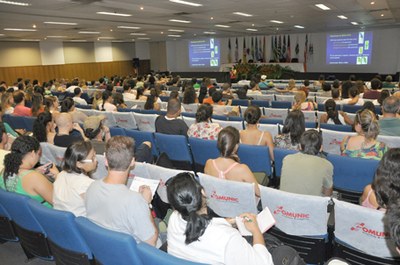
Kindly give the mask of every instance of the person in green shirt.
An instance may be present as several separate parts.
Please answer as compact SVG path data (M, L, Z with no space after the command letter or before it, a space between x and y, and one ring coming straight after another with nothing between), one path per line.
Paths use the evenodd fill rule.
M397 116L400 111L400 99L394 96L391 96L386 98L383 102L382 107L382 112L383 116L379 121L380 131L379 135L394 136L400 136L400 118Z
M1 173L0 178L0 188L13 192L28 196L48 207L52 207L53 199L53 185L43 174L47 168L52 175L56 176L58 172L57 168L51 164L40 167L35 170L34 167L39 161L41 154L40 144L35 138L28 136L21 136L16 138L11 147L11 152L4 156L4 169Z

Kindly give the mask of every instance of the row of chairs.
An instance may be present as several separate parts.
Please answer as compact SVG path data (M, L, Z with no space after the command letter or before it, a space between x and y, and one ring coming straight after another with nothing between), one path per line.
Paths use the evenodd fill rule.
M172 265L187 264L198 264L174 257L145 243L137 243L132 236L102 228L84 217L75 217L72 213L48 208L26 196L6 191L0 189L0 239L7 241L19 242L29 259L36 257L50 261L54 260L56 264L69 265L90 265L97 264L110 265L119 264L124 265L132 264L145 265L168 264Z

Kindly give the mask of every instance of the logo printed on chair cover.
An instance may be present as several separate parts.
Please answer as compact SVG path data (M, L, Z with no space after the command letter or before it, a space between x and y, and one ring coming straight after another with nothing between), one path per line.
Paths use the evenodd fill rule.
M145 120L141 120L140 118L139 123L144 124L150 124L150 122Z
M342 141L340 141L335 138L336 139L332 139L329 144L330 145L341 145Z
M129 123L128 122L128 120L119 118L118 117L116 121L119 122Z
M389 232L382 231L378 231L373 229L368 228L365 224L366 223L357 223L353 226L352 226L350 230L354 232L361 232L364 234L380 239L386 239L390 238L390 236Z
M282 216L287 218L301 220L307 220L310 218L310 214L306 213L300 213L292 212L284 210L284 206L278 206L273 212L274 215L277 215L282 214Z
M210 196L211 198L222 201L237 203L239 203L239 199L238 198L222 195L218 195L214 189L212 193Z

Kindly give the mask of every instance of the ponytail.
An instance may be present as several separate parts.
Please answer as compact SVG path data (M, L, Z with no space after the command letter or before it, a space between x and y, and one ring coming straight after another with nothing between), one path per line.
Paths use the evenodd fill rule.
M11 177L17 174L22 163L23 153L11 152L6 155L4 159L4 168L3 177L5 189L9 191L13 191L17 188L14 186L9 188L7 184L9 177Z
M236 162L240 162L238 155L236 153L236 147L239 143L240 141L240 135L237 129L231 126L229 126L220 131L220 132L218 136L217 146L219 150L222 157L231 159L235 161Z
M339 113L336 109L336 102L332 99L330 99L325 102L325 109L327 113L328 117L328 121L330 119L332 119L335 125L336 124L342 125L342 123L339 118Z
M187 223L185 233L186 236L185 243L188 244L198 240L204 233L208 225L211 218L207 215L199 215L195 212L197 211L191 211L188 216L182 216L183 218Z

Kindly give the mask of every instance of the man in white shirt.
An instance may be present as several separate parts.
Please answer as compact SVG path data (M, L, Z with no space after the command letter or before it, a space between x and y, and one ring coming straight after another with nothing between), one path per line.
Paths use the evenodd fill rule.
M74 90L74 95L73 99L76 104L83 105L87 105L87 103L82 97L81 99L82 92L81 88L77 87Z
M76 87L77 88L79 84L80 83L76 80L74 80L71 84L66 90L66 92L73 93L74 93Z
M136 96L132 91L132 86L128 83L123 86L124 91L123 95L124 101L134 101L136 100Z

